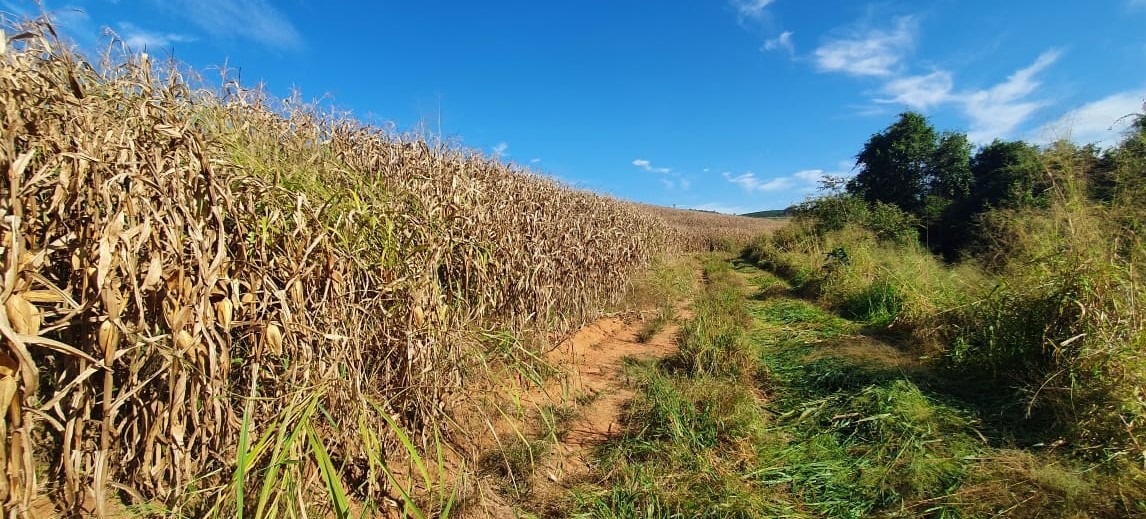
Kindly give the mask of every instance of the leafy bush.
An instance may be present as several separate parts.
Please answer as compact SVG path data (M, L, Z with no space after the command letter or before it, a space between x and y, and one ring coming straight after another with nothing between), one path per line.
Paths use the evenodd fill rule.
M1053 188L1048 194L1050 207L997 211L988 215L985 255L1001 281L989 297L951 313L949 362L957 370L989 374L1000 386L1021 388L1028 414L1054 425L1054 433L1069 441L1077 452L1098 457L1131 450L1137 454L1146 438L1146 400L1139 390L1146 382L1146 369L1140 357L1146 341L1146 322L1141 311L1146 299L1141 287L1146 250L1117 216L1127 210L1117 205L1097 204L1087 198L1093 162L1071 145L1059 144L1043 153Z
M876 202L868 213L866 218L862 223L863 227L873 232L880 241L890 242L901 245L908 245L917 242L919 238L918 223L918 218L893 205L880 202Z
M861 198L846 194L834 194L802 202L792 210L797 219L813 222L813 231L819 235L843 229L847 224L865 221L869 210L867 203Z

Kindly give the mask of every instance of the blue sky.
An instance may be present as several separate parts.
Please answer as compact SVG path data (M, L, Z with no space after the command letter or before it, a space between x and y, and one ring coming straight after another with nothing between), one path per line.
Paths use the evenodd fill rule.
M847 174L862 143L907 108L924 112L938 128L966 131L977 144L999 137L1045 142L1061 137L1110 145L1118 139L1118 117L1142 110L1146 90L1146 0L961 0L859 2L782 0L423 2L412 1L222 0L46 0L64 34L89 50L109 42L108 28L136 49L186 62L217 84L217 68L224 63L240 71L243 84L265 83L270 92L283 97L297 88L305 99L320 99L365 120L407 131L422 126L461 143L589 189L647 203L735 212L785 207L810 195L823 174ZM26 14L32 5L24 0L0 0L0 11Z

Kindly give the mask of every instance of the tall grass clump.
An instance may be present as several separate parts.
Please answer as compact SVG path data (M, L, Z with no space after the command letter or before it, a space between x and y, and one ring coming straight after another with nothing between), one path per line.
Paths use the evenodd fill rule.
M1045 151L1048 178L1052 186L1048 207L992 212L984 220L990 242L988 253L1000 278L994 291L978 303L958 310L952 322L952 362L956 368L987 373L1000 382L1022 390L1028 415L1041 416L1055 427L1049 433L1067 439L1074 450L1103 458L1128 454L1139 459L1146 436L1146 399L1140 391L1146 382L1146 366L1141 355L1146 344L1146 319L1141 311L1146 300L1141 278L1146 250L1137 229L1126 224L1140 208L1140 201L1118 200L1101 204L1087 197L1093 176L1079 149L1062 142Z
M4 274L0 318L0 402L8 411L0 422L0 463L8 469L0 487L5 514L26 513L32 500L45 492L65 513L105 515L113 500L182 515L266 516L310 510L344 516L353 501L368 510L396 497L411 515L441 514L453 500L444 467L465 464L444 447L457 436L448 419L463 387L481 376L470 361L484 331L560 331L592 317L626 288L630 277L666 248L670 233L659 219L627 203L572 189L467 150L390 133L291 99L276 101L227 79L220 89L205 88L174 65L163 67L122 47L95 64L69 49L45 23L3 26L0 60L0 168L7 172L0 195L0 255Z
M876 204L872 209L850 195L836 194L802 204L790 226L757 238L742 252L744 258L785 278L804 296L814 298L850 318L865 322L876 329L897 325L911 332L930 325L935 316L946 309L965 304L983 289L986 280L972 265L950 268L918 242L918 233L910 216L887 204Z
M714 256L704 261L704 272L706 283L703 294L693 305L695 316L683 326L680 338L678 360L688 373L695 376L737 377L751 375L749 371L754 362L746 330L751 321L745 305L744 282L731 269L729 263Z

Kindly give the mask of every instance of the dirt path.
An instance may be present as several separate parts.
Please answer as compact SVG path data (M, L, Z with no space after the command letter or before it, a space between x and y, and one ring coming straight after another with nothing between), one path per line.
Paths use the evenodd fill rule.
M676 304L675 317L645 343L637 340L638 335L647 323L637 316L603 318L583 328L548 354L546 360L567 369L572 392L578 403L575 415L542 471L542 475L554 483L571 483L590 473L591 449L622 431L621 416L624 404L634 396L623 375L623 360L630 357L639 359L664 358L674 354L679 350L676 342L680 324L692 318L689 301L681 301Z

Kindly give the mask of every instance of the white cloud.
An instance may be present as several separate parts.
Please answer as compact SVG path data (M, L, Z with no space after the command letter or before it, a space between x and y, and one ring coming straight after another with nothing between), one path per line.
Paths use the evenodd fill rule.
M57 33L86 47L92 47L96 45L98 38L101 34L101 30L92 22L92 18L84 8L76 5L65 5L56 7L45 2L36 2L16 0L11 1L3 0L0 4L0 19L5 19L9 22L27 19L37 19L43 14L47 15Z
M678 190L685 191L689 190L692 184L690 180L684 177L675 176L671 177L658 177L657 179L667 190Z
M752 172L748 172L734 176L729 172L725 172L721 175L730 182L738 185L747 191L752 192L769 192L787 189L793 186L793 179L786 177L781 177L769 180L764 180L759 178Z
M680 173L674 172L671 168L663 167L656 167L652 165L651 161L643 159L634 159L631 164L644 171L659 174L664 176L656 178L667 190L687 190L691 188L691 180Z
M721 173L726 180L741 187L750 192L770 192L783 191L810 194L815 192L819 189L821 181L830 176L835 177L847 177L852 166L851 161L840 161L838 165L839 171L830 172L823 169L811 169L801 170L786 176L777 177L767 180L759 178L752 172L748 172L738 175L733 175L729 172Z
M964 112L971 121L971 127L968 136L971 141L977 143L987 142L995 138L1008 136L1019 126L1026 121L1038 110L1046 106L1047 102L1026 100L1033 93L1041 86L1041 82L1035 79L1036 75L1054 63L1059 57L1058 50L1050 50L1040 55L1033 64L1014 73L1003 82L990 88L960 95L959 99L963 104Z
M794 178L808 182L818 182L823 179L826 173L823 169L810 169L808 170L802 170L792 175Z
M777 38L766 40L763 49L766 51L772 51L781 49L785 50L790 54L795 54L795 49L794 44L792 41L793 31L783 31Z
M495 157L499 157L504 155L509 146L506 142L500 142L492 147L491 146L491 151Z
M731 3L736 9L741 19L746 18L758 18L762 17L767 7L775 1L773 0L732 0Z
M876 104L898 104L917 110L925 111L945 105L956 105L970 122L969 139L975 143L984 143L996 138L1007 138L1041 109L1047 106L1049 102L1030 98L1042 85L1036 76L1055 63L1060 55L1059 51L1051 49L1041 54L1032 64L1017 71L1001 82L991 87L975 90L957 91L952 73L945 70L936 70L926 75L902 76L893 74L885 80L879 91L885 96L873 99ZM882 114L882 110L865 107L868 115Z
M543 160L539 158L534 158L529 161L531 165L532 164L537 164L541 162Z
M1060 139L1067 139L1082 144L1094 143L1106 147L1117 144L1132 121L1128 115L1142 112L1146 107L1146 89L1117 93L1081 106L1064 115L1058 119L1035 130L1030 137L1033 141L1047 143Z
M657 167L653 167L650 161L642 159L637 159L632 161L633 165L638 167L647 172L650 172L662 174L667 174L671 172L671 168Z
M157 49L168 47L175 43L185 43L195 41L195 38L183 34L153 32L142 29L129 22L122 22L118 24L120 31L120 35L124 42L134 50Z
M282 50L292 50L302 46L302 39L294 25L267 0L153 0L153 2L168 10L176 12L213 36L246 39L251 40L272 48Z
M893 97L875 100L879 103L895 103L902 104L915 109L925 110L952 100L953 78L949 72L940 70L926 75L893 78L882 87L883 92Z
M725 214L737 215L744 214L751 211L744 207L738 206L731 206L720 203L705 203L707 204L695 205L691 209L703 211L712 211Z
M817 48L814 53L817 66L823 72L839 72L859 76L890 76L895 73L904 57L914 44L915 19L909 16L897 18L893 29L856 31L846 37L830 41Z

